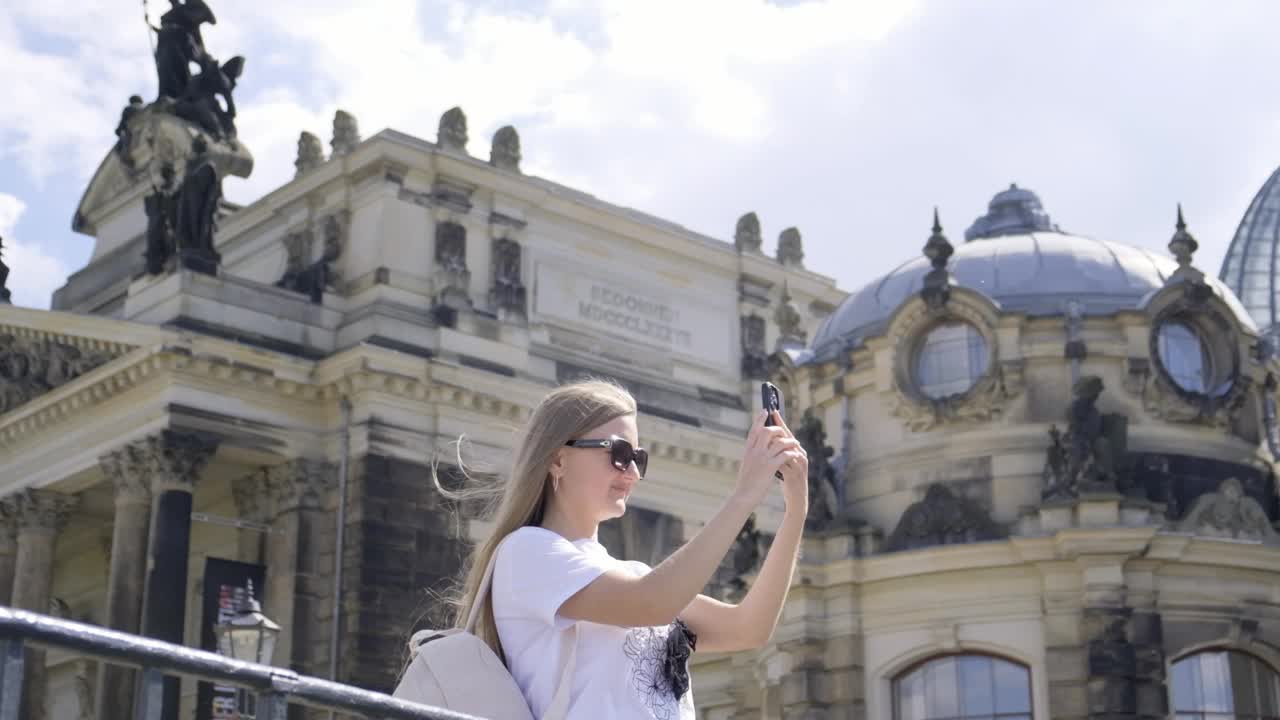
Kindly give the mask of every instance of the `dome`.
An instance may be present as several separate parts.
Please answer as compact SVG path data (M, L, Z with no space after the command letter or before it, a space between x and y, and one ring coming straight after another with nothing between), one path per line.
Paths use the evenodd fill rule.
M1238 227L1227 252L1219 277L1240 299L1260 328L1269 329L1275 327L1280 316L1277 300L1277 271L1280 267L1277 263L1277 251L1280 247L1280 168L1269 178L1251 202Z
M1001 229L999 234L956 247L948 265L956 284L983 293L1005 310L1043 316L1064 314L1068 300L1079 302L1085 315L1104 315L1142 307L1147 296L1161 288L1178 266L1174 259L1123 244L1056 232L1013 232ZM924 276L931 268L927 259L919 255L847 297L819 329L812 346L812 361L827 361L839 353L842 347L861 344L866 338L884 332L892 313L921 288ZM1245 327L1256 329L1248 313L1223 283L1206 277L1232 309ZM1028 191L1017 190L1025 197L1036 198ZM993 213L998 202L992 200Z

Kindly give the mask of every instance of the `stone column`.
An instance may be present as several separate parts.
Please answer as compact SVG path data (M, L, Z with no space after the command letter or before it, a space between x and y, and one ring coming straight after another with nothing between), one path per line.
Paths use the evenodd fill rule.
M324 521L321 510L323 494L336 487L337 467L331 463L305 459L296 459L267 470L266 477L274 512L272 531L266 542L266 586L264 590L264 612L283 628L275 650L274 664L314 675L316 670L310 666L315 657L314 649L327 635L328 627L317 627L315 602L329 591L321 583L328 569L318 567L320 523Z
M146 561L151 518L151 458L148 442L142 441L112 452L100 459L100 466L114 490L115 511L112 534L105 625L110 628L133 634L139 633L146 575ZM135 673L131 668L101 662L98 674L96 712L98 718L131 717L133 712Z
M77 501L75 497L47 490L28 489L19 492L13 499L16 503L18 527L15 570L10 604L16 608L45 614L49 612L55 542L57 534L64 526ZM26 654L23 710L19 715L26 720L46 720L45 700L46 684L45 650L27 649Z
M7 602L12 598L17 548L17 507L16 500L12 498L0 499L0 602Z
M205 437L168 430L147 439L148 464L152 471L150 487L153 503L149 543L149 570L146 585L142 635L180 645L184 642L185 608L189 589L188 576L192 495L196 481L216 450L216 443ZM180 684L177 677L165 677L161 719L177 720Z

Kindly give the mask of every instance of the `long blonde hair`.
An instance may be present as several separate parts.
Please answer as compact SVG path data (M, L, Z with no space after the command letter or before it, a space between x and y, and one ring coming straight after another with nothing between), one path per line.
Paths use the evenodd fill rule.
M610 381L586 380L559 387L546 396L533 411L520 435L509 476L496 482L478 483L463 470L464 480L470 485L457 490L447 490L441 486L438 475L433 473L436 487L448 498L468 504L474 501L481 502L481 517L494 525L492 533L471 551L462 582L452 594L453 627L463 627L474 603L483 574L499 543L518 528L540 525L552 491L550 466L557 452L568 442L595 428L619 417L636 414L636 401L627 390ZM485 599L475 633L505 660L494 619L490 592Z

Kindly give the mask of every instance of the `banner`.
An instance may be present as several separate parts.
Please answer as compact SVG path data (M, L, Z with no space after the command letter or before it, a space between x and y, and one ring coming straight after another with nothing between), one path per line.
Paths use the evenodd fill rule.
M248 584L252 581L255 599L262 603L265 574L265 566L209 557L206 562L203 591L200 648L218 653L217 641L214 631L216 625L233 617L246 597ZM238 717L236 705L236 688L203 682L198 684L196 720L220 720Z

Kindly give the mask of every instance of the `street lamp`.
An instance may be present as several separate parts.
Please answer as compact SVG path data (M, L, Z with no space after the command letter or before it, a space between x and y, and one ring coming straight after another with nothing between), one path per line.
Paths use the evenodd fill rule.
M224 623L218 623L214 628L220 654L240 661L270 665L277 638L281 630L280 626L262 613L260 604L253 595L253 583L248 581L246 595L239 605L237 614ZM241 689L237 689L238 708L244 711L248 693ZM257 709L250 706L242 717L252 717Z

